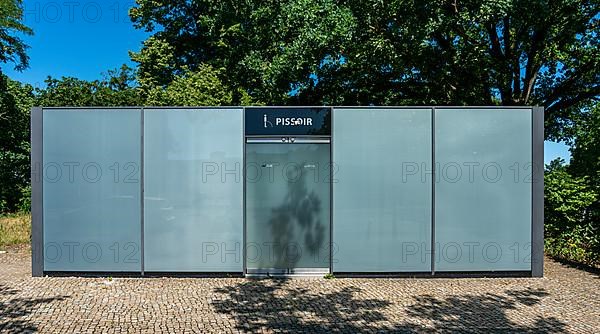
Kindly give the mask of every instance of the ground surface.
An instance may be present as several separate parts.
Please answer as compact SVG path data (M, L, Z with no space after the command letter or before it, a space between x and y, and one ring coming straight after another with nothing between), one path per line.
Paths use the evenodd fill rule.
M221 278L116 278L111 281L101 278L31 278L29 249L14 249L0 255L0 332L38 331L43 332L102 332L117 333L140 332L244 332L248 331L311 332L414 332L433 331L492 332L568 332L589 333L600 332L600 276L547 260L544 279L519 278L463 279L325 279L256 280Z

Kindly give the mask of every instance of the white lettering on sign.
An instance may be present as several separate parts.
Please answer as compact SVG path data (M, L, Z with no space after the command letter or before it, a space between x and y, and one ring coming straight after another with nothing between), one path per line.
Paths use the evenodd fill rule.
M276 121L276 125L291 126L312 126L312 118L302 118L286 117L282 118L277 116Z
M275 117L275 126L313 126L313 119L309 117ZM263 124L264 128L272 127L274 126L272 122L268 120L267 114L263 114Z

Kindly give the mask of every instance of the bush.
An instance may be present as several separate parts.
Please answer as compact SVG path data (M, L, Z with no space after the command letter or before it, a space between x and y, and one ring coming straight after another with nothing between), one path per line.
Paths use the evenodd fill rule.
M550 255L591 265L600 264L600 240L598 228L595 222L594 205L599 197L596 191L589 185L585 177L575 177L568 173L566 168L560 161L556 160L549 165L545 175L545 250Z
M28 185L24 187L20 188L21 198L19 202L19 211L23 213L31 212L31 185Z

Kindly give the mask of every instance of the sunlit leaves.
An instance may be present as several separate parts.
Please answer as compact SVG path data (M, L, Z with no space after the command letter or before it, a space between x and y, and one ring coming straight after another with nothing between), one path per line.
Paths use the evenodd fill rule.
M186 72L182 75L175 78L170 84L165 87L156 87L149 91L146 105L167 106L209 106L232 105L232 93L223 84L218 77L218 71L207 65L202 65L197 72Z
M139 63L140 78L158 86L168 83L185 68L195 72L203 63L221 69L219 76L222 82L233 89L233 103L239 101L241 91L268 104L407 105L423 104L454 105L541 105L547 108L548 138L559 139L570 130L565 128L578 117L579 109L599 97L600 54L598 50L600 6L597 0L439 0L433 1L381 0L309 0L263 1L249 0L238 2L178 0L166 1L139 0L130 15L137 26L152 31L153 35L134 59Z
M0 62L5 63L13 63L16 70L22 70L28 67L29 62L29 58L26 53L27 46L22 39L22 35L30 35L34 32L23 23L23 9L21 0L4 0L0 2Z

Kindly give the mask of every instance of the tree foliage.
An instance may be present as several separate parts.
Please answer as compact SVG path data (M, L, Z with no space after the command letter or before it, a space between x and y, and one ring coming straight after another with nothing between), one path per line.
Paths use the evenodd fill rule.
M29 140L29 111L33 104L34 98L32 86L19 83L10 79L6 75L0 74L0 213L14 211L18 209L23 197L23 193L27 192L30 177L29 168L29 151L30 147Z
M149 94L150 90L157 88L163 88L174 80L176 68L175 63L175 58L173 52L173 47L163 40L153 37L149 37L143 44L143 48L139 53L131 52L129 53L132 59L139 64L137 73L137 77L140 87L141 92L145 96Z
M139 91L144 100L146 105L165 106L171 105L176 106L207 106L234 105L232 90L223 83L220 71L207 64L197 64L192 71L184 65L178 71L175 61L174 48L166 41L153 37L143 42L143 49L138 53L130 52L132 59L139 63L138 72ZM238 97L249 104L251 100L245 92L241 91Z
M577 123L575 135L572 146L570 150L572 157L569 167L570 173L579 177L588 177L591 183L600 190L600 103L585 111L581 121Z
M29 59L26 53L27 46L20 36L23 35L30 35L33 33L31 29L23 24L23 15L22 0L4 0L0 2L0 62L5 63L14 63L17 70L22 70L28 67Z
M350 10L337 5L335 1L249 1L245 2L213 1L140 1L130 12L136 26L155 33L134 60L140 61L140 57L147 53L154 54L148 50L155 44L152 39L168 44L173 55L172 72L179 75L185 68L195 72L203 63L222 70L223 82L237 92L240 87L257 100L273 104L285 104L289 98L289 91L310 80L309 76L316 71L322 61L330 55L338 54L340 45L346 40L353 24ZM139 67L141 77L146 75L157 76L156 82L167 82L172 74L164 74L157 70L151 73L146 71L153 66L141 61ZM241 97L235 94L234 100L237 104ZM154 56L160 59L167 58Z
M158 86L150 90L146 103L147 105L168 106L211 106L232 105L232 93L223 84L217 75L219 73L210 66L202 65L197 72L187 72L177 78L165 87Z
M551 255L590 264L600 264L600 223L598 215L598 206L599 194L598 189L589 184L589 177L572 176L568 171L567 167L563 165L561 161L555 160L549 165L545 174L545 219L546 251Z
M586 231L590 236L591 251L596 257L596 262L600 263L600 103L597 103L584 111L581 119L575 126L575 133L570 150L572 157L569 166L566 168L567 172L575 178L584 179L588 188L596 194L596 199L584 210L587 214L583 223L579 227L582 231ZM554 191L552 188L547 191Z
M23 193L27 192L29 177L29 110L33 104L33 88L29 85L24 85L9 79L0 69L0 213L18 209ZM31 35L33 31L22 23L23 18L22 1L18 0L7 0L0 2L0 63L13 63L16 70L24 70L28 65L29 58L26 53L27 46L20 37L24 35Z
M464 105L541 105L547 107L547 136L555 140L563 135L563 128L570 125L582 105L600 97L600 55L598 41L600 3L596 0L518 0L368 1L299 0L226 2L213 0L201 1L177 0L137 0L129 15L137 27L153 33L139 54L134 54L133 59L139 63L140 78L146 77L165 85L186 68L194 71L205 63L220 69L223 82L235 90L242 89L251 96L268 104L401 105L405 104ZM234 93L234 103L240 98Z
M219 76L219 72L208 65L199 66L198 71L184 71L173 77L172 81L163 83L156 82L150 77L142 75L138 76L136 72L124 65L120 69L108 71L101 80L89 81L71 77L65 77L58 79L49 77L45 82L47 87L36 89L36 105L47 107L75 107L98 106L105 107L128 106L209 106L232 105L232 90L223 83ZM244 91L239 94L246 105L257 104Z
M36 89L36 105L46 107L55 107L70 106L74 107L93 106L134 106L144 104L135 84L136 79L134 70L124 65L119 69L111 70L104 74L104 78L100 80L88 81L70 77L64 77L60 79L49 77L45 80L46 87Z

